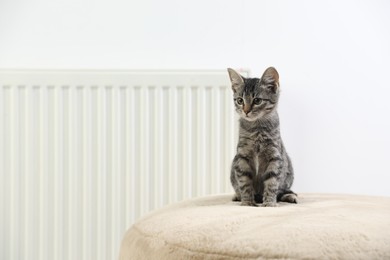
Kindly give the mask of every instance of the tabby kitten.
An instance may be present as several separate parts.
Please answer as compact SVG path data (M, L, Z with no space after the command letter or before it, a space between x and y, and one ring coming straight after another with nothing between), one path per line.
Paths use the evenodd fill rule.
M240 115L239 124L239 139L237 147L237 153L233 160L231 171L231 182L235 191L233 201L241 201L241 205L248 206L256 206L256 203L261 203L265 207L273 207L277 206L277 201L293 203L297 203L297 195L290 190L294 178L292 164L283 144L280 134L279 121L277 110L280 89L279 86L279 75L275 68L271 67L264 72L261 78L245 78L232 69L228 69L234 95L235 110Z

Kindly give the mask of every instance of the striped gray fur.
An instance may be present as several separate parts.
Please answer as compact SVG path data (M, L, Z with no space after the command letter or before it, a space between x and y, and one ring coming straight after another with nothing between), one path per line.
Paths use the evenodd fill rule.
M269 207L277 206L277 201L281 201L293 203L297 203L297 195L290 190L294 178L294 174L291 162L283 144L280 133L279 118L277 111L280 90L279 85L279 75L275 68L271 67L264 72L261 78L245 78L229 67L228 71L232 85L235 108L240 117L239 122L239 138L237 148L237 153L233 160L231 171L231 182L235 191L234 201L241 201L241 205L256 206L256 203L262 203L261 206Z

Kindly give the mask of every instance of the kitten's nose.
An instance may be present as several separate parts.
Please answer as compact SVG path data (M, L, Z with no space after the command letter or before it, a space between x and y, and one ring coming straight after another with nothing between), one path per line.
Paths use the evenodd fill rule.
M250 106L247 106L245 105L243 110L246 115L248 115L248 114L250 111Z

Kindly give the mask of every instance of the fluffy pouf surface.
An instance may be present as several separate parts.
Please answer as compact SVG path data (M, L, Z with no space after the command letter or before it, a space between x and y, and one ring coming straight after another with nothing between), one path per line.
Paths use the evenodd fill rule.
M239 206L239 202L231 202L231 195L209 196L185 201L162 208L153 212L141 219L128 230L123 239L120 251L120 260L139 259L246 259L390 259L390 198L349 195L317 194L299 194L299 204L279 203L279 207L272 208Z

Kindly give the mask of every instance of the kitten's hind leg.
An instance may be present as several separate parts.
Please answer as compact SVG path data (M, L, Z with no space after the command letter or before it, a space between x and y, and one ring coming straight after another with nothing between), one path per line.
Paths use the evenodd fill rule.
M290 190L284 190L283 192L278 195L278 201L284 202L293 203L297 204L298 202L298 195L292 191Z

